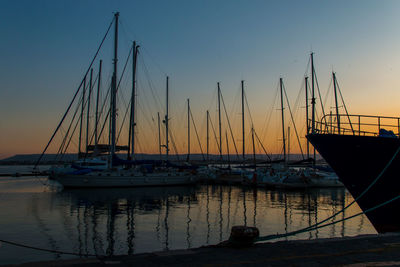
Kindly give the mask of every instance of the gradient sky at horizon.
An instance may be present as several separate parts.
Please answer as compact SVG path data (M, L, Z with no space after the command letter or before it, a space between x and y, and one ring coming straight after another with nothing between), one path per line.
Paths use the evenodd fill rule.
M172 117L179 118L185 109L186 97L191 99L193 114L199 125L204 123L205 110L210 107L217 82L220 82L228 110L232 110L237 124L239 113L236 109L235 103L241 80L246 80L246 93L256 128L262 131L280 76L284 79L290 101L295 101L301 87L311 51L315 52L315 64L319 82L323 95L328 90L332 71L336 72L348 108L351 113L399 116L398 101L400 97L400 30L400 1L372 1L366 0L344 1L265 1L257 0L185 1L181 0L157 1L16 1L2 0L0 14L0 159L16 154L40 153L51 135L73 95L115 11L121 12L121 51L128 51L131 40L137 40L141 46L146 63L153 66L155 84L159 84L159 98L163 98L163 81L168 74L171 80ZM175 130L178 139L183 140L186 133L185 124ZM269 142L278 144L280 126L275 124L276 132ZM270 146L271 152L279 152L277 148ZM183 141L179 150L185 154Z

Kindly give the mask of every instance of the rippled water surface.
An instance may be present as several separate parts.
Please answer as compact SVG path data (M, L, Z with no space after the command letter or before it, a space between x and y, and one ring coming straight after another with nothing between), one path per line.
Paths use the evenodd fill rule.
M164 187L116 189L90 189L62 190L56 183L48 182L46 178L26 177L0 177L0 239L7 240L43 248L86 254L110 255L129 254L174 249L191 248L218 243L229 238L231 226L237 225L258 226L261 236L288 232L309 226L328 217L341 209L354 199L344 188L290 191L244 188L233 186L205 185L185 187ZM286 239L308 239L349 236L377 233L364 215L350 220ZM0 247L0 264L45 260L74 257L43 252L17 247L2 243ZM359 208L356 204L338 216L337 220L359 212Z

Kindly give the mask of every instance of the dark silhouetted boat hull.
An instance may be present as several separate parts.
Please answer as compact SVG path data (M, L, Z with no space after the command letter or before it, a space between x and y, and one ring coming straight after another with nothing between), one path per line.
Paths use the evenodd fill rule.
M374 181L393 157L400 145L400 138L394 138L371 136L346 135L330 134L308 134L307 138L337 174L340 180L346 187L355 199ZM361 209L365 211L392 199L400 194L400 153L399 153L382 176L372 188L362 197L357 202ZM379 233L400 231L400 198L384 206L365 214Z

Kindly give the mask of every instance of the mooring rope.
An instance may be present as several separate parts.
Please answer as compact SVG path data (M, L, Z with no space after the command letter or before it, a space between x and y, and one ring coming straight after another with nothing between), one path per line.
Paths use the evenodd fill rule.
M270 235L258 238L257 241L262 241L275 239L290 236L297 235L297 234L314 230L339 222L344 221L376 209L377 208L385 205L399 198L400 195L390 200L378 205L363 212L361 212L353 216L348 217L325 225L320 226L320 225L342 213L351 206L355 203L369 191L383 175L396 157L400 151L400 146L386 165L376 178L371 183L361 194L345 207L331 216L319 222L318 222L311 226L303 228L298 230L283 234Z

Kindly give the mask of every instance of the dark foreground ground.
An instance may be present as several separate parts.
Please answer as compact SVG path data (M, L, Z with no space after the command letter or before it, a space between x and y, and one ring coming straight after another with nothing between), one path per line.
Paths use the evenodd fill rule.
M285 241L273 243L257 244L250 248L204 247L194 249L167 251L139 254L131 256L122 256L101 259L91 258L85 258L72 260L26 263L17 266L133 266L253 266L373 266L400 266L400 233L394 234L358 236L350 238L323 239L306 241Z

